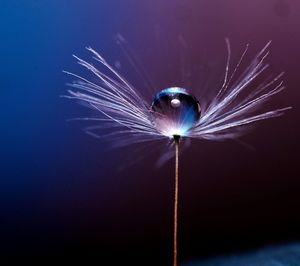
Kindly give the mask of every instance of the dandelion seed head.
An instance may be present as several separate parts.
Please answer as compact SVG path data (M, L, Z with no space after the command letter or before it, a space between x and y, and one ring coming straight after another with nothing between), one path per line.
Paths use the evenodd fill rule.
M163 90L156 94L153 101L151 107L153 122L158 131L163 135L172 138L175 136L189 136L189 130L196 124L200 117L200 105L197 99L192 95L188 93L186 89L177 87L172 87Z
M281 115L292 107L277 108L269 110L260 110L264 103L280 92L285 88L282 80L283 72L265 80L263 74L268 69L269 65L266 61L269 54L270 41L254 57L251 61L244 64L249 45L246 46L238 61L234 63L231 62L231 52L229 40L226 40L228 54L223 82L213 98L207 101L206 97L201 98L201 108L198 100L184 88L178 87L169 87L155 94L152 103L147 101L134 86L118 73L101 55L91 48L87 48L92 54L97 66L76 56L78 63L90 71L97 78L93 82L88 78L64 71L78 80L68 84L74 89L68 90L69 95L63 96L72 99L76 99L97 111L98 116L87 120L99 121L97 125L88 127L84 130L89 134L96 137L106 138L114 142L114 146L123 146L135 143L143 143L147 141L161 140L168 138L175 140L182 137L220 141L218 140L233 139L245 134L250 125L260 121ZM257 83L260 78L261 82Z

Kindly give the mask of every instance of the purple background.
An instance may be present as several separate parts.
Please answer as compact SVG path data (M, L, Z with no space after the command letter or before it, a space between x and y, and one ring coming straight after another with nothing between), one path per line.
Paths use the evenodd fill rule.
M111 63L120 62L122 74L150 99L143 82L129 64L121 50L114 42L114 36L119 32L125 37L157 90L174 85L189 86L195 94L204 97L203 88L214 90L220 85L226 57L224 37L229 37L232 45L233 59L237 59L246 43L250 43L250 52L252 56L271 38L270 73L286 72L284 78L287 90L268 103L267 107L294 106L285 116L260 123L257 128L241 139L253 148L248 148L233 141L219 142L193 141L191 147L182 153L180 165L179 260L185 261L259 247L266 245L300 240L299 117L300 2L296 0L251 0L153 1L39 0L5 0L0 2L0 78L1 122L0 213L1 257L29 261L47 258L57 262L97 261L99 265L115 265L121 258L126 265L166 265L172 261L173 160L157 170L154 166L157 159L155 149L160 148L135 146L117 150L110 150L107 143L87 136L80 130L85 124L76 122L68 123L66 119L86 114L85 108L59 97L67 92L64 83L70 79L61 71L64 69L85 75L72 58L73 53L89 59L84 47L89 45L96 49ZM182 64L191 70L191 80L181 78L180 72ZM135 164L130 164L129 156L142 160ZM179 36L185 40L186 46L180 45ZM126 166L121 172L117 169L122 165ZM109 258L110 263L100 264Z

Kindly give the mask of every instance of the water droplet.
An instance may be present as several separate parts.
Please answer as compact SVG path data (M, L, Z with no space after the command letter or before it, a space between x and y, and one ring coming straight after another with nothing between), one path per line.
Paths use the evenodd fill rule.
M153 122L158 130L164 135L169 137L180 136L186 136L189 134L189 130L194 126L199 119L201 114L200 109L200 105L198 101L194 96L190 94L183 88L176 87L172 87L163 90L157 94L154 98L151 108L153 118Z

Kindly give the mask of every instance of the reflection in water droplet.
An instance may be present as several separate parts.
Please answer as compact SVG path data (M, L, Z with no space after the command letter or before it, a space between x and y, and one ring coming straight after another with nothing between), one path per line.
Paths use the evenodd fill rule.
M171 100L171 103L172 107L176 108L180 106L181 103L179 99L175 98Z

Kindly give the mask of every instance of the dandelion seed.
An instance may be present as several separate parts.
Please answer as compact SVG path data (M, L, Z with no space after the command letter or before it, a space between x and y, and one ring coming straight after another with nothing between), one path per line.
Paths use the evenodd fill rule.
M106 69L105 73L97 68L92 64L75 56L79 64L86 68L98 79L97 83L75 74L64 71L78 80L68 85L74 89L68 91L69 95L63 97L79 100L99 112L100 116L96 118L84 118L84 120L99 121L99 125L87 128L87 133L97 137L106 137L115 141L121 145L126 145L154 140L171 139L175 144L175 182L174 215L174 252L173 265L177 266L177 221L178 199L178 184L179 144L182 138L191 138L213 140L219 140L235 138L246 132L247 126L261 120L279 116L292 107L281 108L265 112L257 113L258 108L272 97L285 89L281 80L283 73L281 73L271 80L252 88L250 93L245 93L253 83L268 67L265 61L269 53L268 49L270 42L257 54L241 76L235 79L236 74L248 50L248 44L233 71L229 70L231 52L228 39L226 40L228 55L223 84L213 100L204 109L201 104L204 99L197 99L184 88L174 87L164 89L155 95L152 103L146 102L136 89L111 66L93 48L87 48L92 54L94 59ZM93 131L99 129L112 128L116 130L106 134L98 135Z

